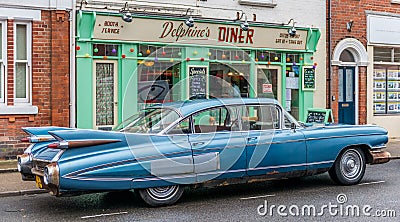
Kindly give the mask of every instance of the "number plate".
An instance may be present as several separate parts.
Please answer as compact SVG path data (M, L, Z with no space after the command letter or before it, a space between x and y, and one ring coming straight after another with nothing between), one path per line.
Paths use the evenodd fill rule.
M36 187L42 189L43 187L41 177L36 175Z

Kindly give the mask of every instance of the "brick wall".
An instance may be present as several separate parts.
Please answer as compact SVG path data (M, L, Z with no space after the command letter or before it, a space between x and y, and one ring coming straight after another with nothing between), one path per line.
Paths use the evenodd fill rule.
M15 159L16 155L23 152L27 145L18 141L27 135L21 131L21 127L32 126L69 126L69 79L70 65L69 14L65 11L42 11L41 16L41 21L32 21L32 105L38 107L38 115L0 115L0 159ZM7 105L11 106L14 104L13 97L13 85L14 81L13 76L14 71L13 60L13 48L14 44L13 33L14 20L8 20L7 49L8 66L7 71Z
M331 0L331 56L333 56L333 50L340 41L346 38L354 38L361 42L366 49L367 39L367 30L366 11L393 13L400 14L400 4L392 4L390 0ZM367 94L367 67L359 67L359 77L358 81L359 85L359 124L366 124L367 120L367 100L366 102ZM332 96L338 97L338 67L332 67L332 74L331 87ZM338 106L336 101L331 101L335 121L337 121ZM346 23L352 20L353 24L351 32L347 31L346 27ZM329 60L327 58L327 79L329 79L329 70L328 64ZM327 37L327 49L329 49L329 40ZM327 104L330 99L327 92ZM329 34L329 30L327 30L327 34Z

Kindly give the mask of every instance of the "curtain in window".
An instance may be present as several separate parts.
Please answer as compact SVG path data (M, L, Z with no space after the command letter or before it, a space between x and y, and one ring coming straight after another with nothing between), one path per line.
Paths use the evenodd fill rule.
M111 63L97 63L96 66L96 125L99 126L110 125L114 125L114 65Z

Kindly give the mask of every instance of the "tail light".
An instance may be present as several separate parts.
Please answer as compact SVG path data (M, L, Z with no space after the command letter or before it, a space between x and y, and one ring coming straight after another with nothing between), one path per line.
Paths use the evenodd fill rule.
M30 142L30 138L28 137L26 138L22 138L20 141L25 143Z

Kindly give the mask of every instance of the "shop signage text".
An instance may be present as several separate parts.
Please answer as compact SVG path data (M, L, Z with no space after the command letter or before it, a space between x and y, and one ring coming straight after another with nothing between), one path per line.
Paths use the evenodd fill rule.
M101 33L118 34L119 34L120 29L119 27L119 23L114 21L106 21L108 20L104 21L103 27L102 28Z
M120 17L114 17L97 15L93 35L94 39L121 40L127 41L148 42L177 43L186 44L207 45L230 46L260 48L274 48L279 49L302 50L306 48L308 31L304 30L297 30L297 34L294 36L287 35L286 28L272 27L250 27L249 31L244 31L236 24L229 25L210 23L196 22L194 26L190 28L185 25L183 21L167 20L144 18L136 18L130 23L123 22Z
M240 43L253 44L253 41L254 29L250 29L246 32L241 29L242 28L236 27L237 28L229 27L218 27L218 41L222 41L232 43Z
M176 41L179 41L179 39L185 37L189 38L206 39L210 36L210 30L207 26L203 29L198 29L197 26L196 26L192 28L186 27L187 26L184 27L182 22L177 28L174 28L174 23L170 21L171 22L166 22L164 23L162 28L163 28L162 32L159 38L162 39L167 38L165 37L170 36L176 39Z

